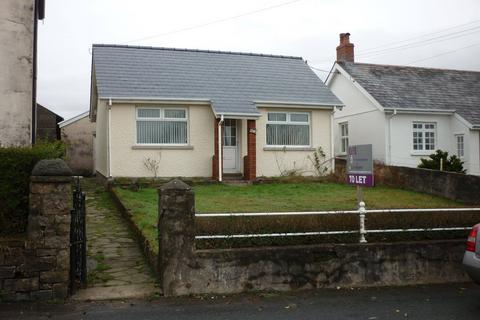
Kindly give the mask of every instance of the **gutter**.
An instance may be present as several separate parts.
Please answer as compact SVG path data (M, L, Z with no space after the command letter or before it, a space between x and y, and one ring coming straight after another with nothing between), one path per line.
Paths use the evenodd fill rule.
M453 114L457 111L454 109L429 109L409 108L384 108L385 113L386 112L395 112L395 114L406 113L414 113L427 114L431 113L442 114Z

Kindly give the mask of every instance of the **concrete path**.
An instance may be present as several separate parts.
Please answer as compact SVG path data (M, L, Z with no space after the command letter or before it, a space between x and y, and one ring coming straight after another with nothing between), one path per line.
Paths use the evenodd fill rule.
M88 288L80 291L71 298L75 300L102 300L128 298L139 298L150 297L158 294L159 290L156 286L156 281L137 244L129 231L127 224L117 210L108 193L92 179L87 179L82 182L83 189L86 193L87 229L87 250Z

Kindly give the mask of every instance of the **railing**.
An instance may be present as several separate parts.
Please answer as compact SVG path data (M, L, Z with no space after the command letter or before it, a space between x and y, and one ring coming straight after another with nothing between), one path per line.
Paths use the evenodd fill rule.
M441 208L419 209L376 209L366 210L364 202L359 202L359 210L329 211L315 211L293 212L269 212L235 213L196 213L194 217L199 218L232 217L269 217L280 216L337 215L350 215L354 214L358 215L359 225L358 230L315 231L305 232L290 232L268 233L240 234L199 235L194 238L202 240L209 239L229 239L250 238L273 237L287 237L310 236L332 235L351 234L359 234L359 243L367 243L366 237L368 234L383 233L420 232L453 231L470 230L471 226L446 227L424 228L404 228L382 229L375 229L367 230L365 223L368 213L389 213L393 214L412 213L416 213L447 212L451 213L456 212L476 212L480 213L480 208Z

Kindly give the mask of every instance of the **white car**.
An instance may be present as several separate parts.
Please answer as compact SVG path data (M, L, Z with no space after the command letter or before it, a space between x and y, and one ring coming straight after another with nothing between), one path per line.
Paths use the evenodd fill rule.
M467 273L476 283L480 284L480 223L473 227L468 237L467 242L467 247L464 255L463 262L464 267Z

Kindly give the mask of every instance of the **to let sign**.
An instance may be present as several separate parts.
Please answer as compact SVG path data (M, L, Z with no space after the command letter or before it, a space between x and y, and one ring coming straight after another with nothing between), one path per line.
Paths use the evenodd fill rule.
M355 185L363 186L367 186L371 187L374 186L373 164L372 151L372 144L366 145L356 145L348 147L347 164L347 183Z

